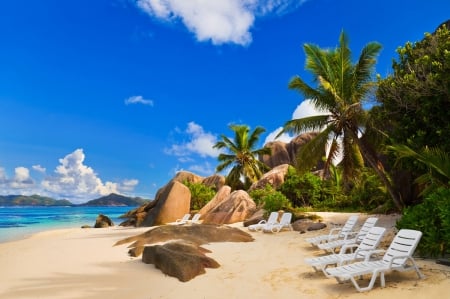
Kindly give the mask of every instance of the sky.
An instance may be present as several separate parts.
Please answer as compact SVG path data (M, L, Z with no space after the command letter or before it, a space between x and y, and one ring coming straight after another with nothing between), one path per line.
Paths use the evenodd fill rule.
M431 32L450 17L450 1L446 0L368 0L203 0L149 0L7 1L0 2L0 195L19 194L28 195L37 194L79 203L112 193L153 199L158 189L164 186L179 170L189 171L205 177L214 174L219 153L213 146L222 134L232 138L231 124L246 124L252 130L259 125L267 130L261 137L259 147L272 140L286 121L313 114L315 110L302 95L288 88L289 81L297 75L313 85L310 74L305 71L304 43L312 43L324 48L335 48L342 30L349 36L353 56L357 57L364 45L375 40L383 46L375 71L383 78L392 73L392 61L397 58L396 49L408 42L420 41L426 32ZM279 140L287 142L294 136L284 135Z

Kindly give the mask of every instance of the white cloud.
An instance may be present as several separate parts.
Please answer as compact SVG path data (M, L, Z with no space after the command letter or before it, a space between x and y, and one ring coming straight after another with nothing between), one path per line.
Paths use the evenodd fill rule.
M91 167L84 165L85 155L82 149L78 149L59 160L60 165L57 166L53 175L45 178L41 183L44 190L59 197L67 198L75 203L85 201L94 197L97 196L107 195L111 193L120 193L119 190L124 190L128 191L133 189L139 181L135 180L124 181L123 183L105 182L104 184Z
M322 111L316 108L310 99L306 99L299 104L293 112L292 119L299 119L316 115L320 115L329 114L325 111ZM287 143L291 141L295 136L289 135L291 134L284 133L279 137L275 139L275 138L283 128L279 127L268 135L265 140L265 144L268 142L276 140L278 141L282 141Z
M151 16L157 19L170 22L181 21L196 37L198 41L210 41L217 45L227 43L232 43L242 45L247 45L251 43L252 39L250 30L254 23L256 17L260 17L272 14L277 15L282 15L295 9L305 2L304 0L137 0L137 6Z
M29 169L24 167L16 167L15 170L15 174L13 178L9 183L10 187L15 189L22 188L30 188L34 186L34 182L30 176L29 171Z
M195 154L199 155L202 157L216 157L219 155L220 151L212 147L217 143L217 138L213 134L205 132L201 126L193 122L190 122L185 132L183 133L187 134L189 141L182 144L175 144L169 149L165 153L177 156L183 159L187 159L190 155Z
M42 165L34 165L32 166L33 170L43 173L47 172L46 171L46 168L41 166Z
M124 101L126 105L133 104L141 104L146 105L153 106L153 101L148 99L144 99L143 97L139 95L140 96L132 96L128 98Z

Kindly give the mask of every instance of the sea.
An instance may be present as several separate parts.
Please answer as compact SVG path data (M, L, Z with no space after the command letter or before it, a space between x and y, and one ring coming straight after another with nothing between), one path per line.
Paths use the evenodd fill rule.
M67 228L76 228L85 225L94 226L97 216L100 214L106 215L113 221L114 225L118 225L125 220L118 217L135 208L128 206L106 206L108 207L79 206L0 206L0 243L26 238L38 232L49 230Z

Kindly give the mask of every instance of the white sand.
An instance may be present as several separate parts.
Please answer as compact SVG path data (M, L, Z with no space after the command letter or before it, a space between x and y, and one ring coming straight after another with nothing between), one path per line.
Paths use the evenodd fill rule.
M112 247L116 241L148 230L148 228L127 228L115 227L104 229L72 229L58 230L40 233L28 239L0 244L0 299L43 298L75 298L144 299L167 298L271 298L312 298L316 299L335 298L393 298L400 299L423 298L450 298L450 277L450 267L436 264L433 260L416 259L427 279L419 280L414 272L386 274L386 288L381 288L378 280L372 292L358 293L350 283L338 284L335 280L326 278L322 273L317 273L303 262L304 258L323 253L305 242L303 238L327 232L324 230L302 234L298 232L284 231L277 234L269 234L258 232L251 233L255 238L255 242L243 243L214 243L203 246L213 251L208 256L213 258L222 266L217 269L206 269L206 273L184 283L175 278L167 276L153 266L142 263L140 258L129 258L126 245ZM325 222L344 223L349 214L322 213ZM379 224L391 229L395 223L395 216L379 216L380 220ZM233 225L246 230L241 223Z

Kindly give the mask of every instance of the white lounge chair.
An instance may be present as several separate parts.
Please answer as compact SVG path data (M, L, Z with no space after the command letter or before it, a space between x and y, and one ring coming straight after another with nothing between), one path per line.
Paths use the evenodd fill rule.
M191 216L191 214L185 214L181 219L177 219L173 224L186 224L189 220Z
M333 253L328 255L311 258L306 258L304 263L311 265L315 271L322 271L327 276L329 276L325 270L328 266L333 265L340 266L348 263L366 259L378 246L386 230L385 228L381 227L372 227L359 244L354 243L352 244L348 243L343 245L338 255ZM356 246L356 250L352 253L346 253L349 248L355 248Z
M266 224L272 224L277 223L278 219L278 212L271 212L267 220L262 220L255 224L249 225L248 228L251 231L261 231Z
M424 275L421 273L412 256L422 236L422 232L414 230L405 229L401 229L396 235L384 255L381 259L372 261L368 260L353 263L333 268L329 268L325 270L329 276L334 277L340 283L350 280L359 292L367 291L372 289L379 273L380 275L381 287L385 287L385 273L392 271L404 271L415 270L419 278L424 278ZM367 287L360 287L355 278L356 277L361 277L368 274L372 276Z
M280 232L282 229L287 228L290 230L292 230L291 222L292 218L292 213L288 212L284 212L286 213L283 213L279 222L273 223L271 224L267 223L262 229L263 232L272 232L270 233Z
M187 223L194 224L199 223L199 222L201 215L200 213L196 213L192 218L193 219L187 220Z
M369 232L371 228L373 228L378 220L378 218L374 217L368 217L362 226L358 231L350 232L346 234L344 238L336 240L318 244L317 247L324 250L328 252L335 252L335 250L339 248L345 244L350 244L354 243L358 244L364 239L365 235Z
M347 220L344 226L340 227L332 228L329 233L329 234L320 235L315 237L310 238L306 238L305 241L316 247L319 244L335 240L340 238L344 239L346 238L348 234L352 233L353 229L355 226L358 220L358 216L356 215L351 215Z

